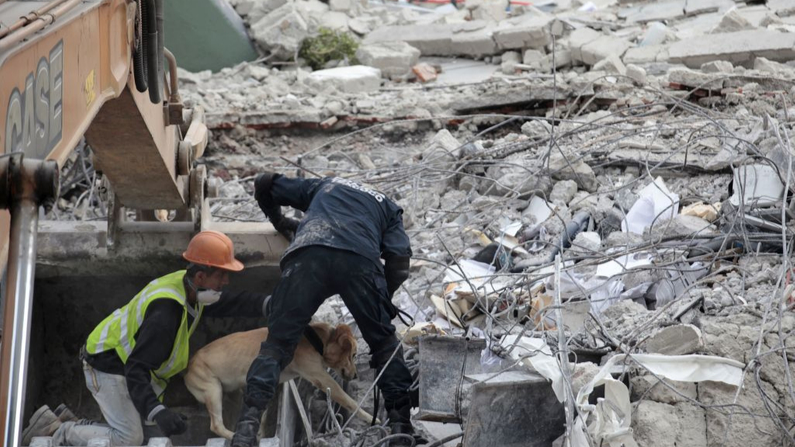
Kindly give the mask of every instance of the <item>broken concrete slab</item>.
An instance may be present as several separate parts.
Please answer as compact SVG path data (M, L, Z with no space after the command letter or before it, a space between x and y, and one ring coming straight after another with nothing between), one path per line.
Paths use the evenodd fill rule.
M358 93L374 91L379 89L381 82L381 72L376 68L360 65L355 66L341 67L315 71L308 76L306 82L315 85L332 85L340 91L347 93Z
M466 2L466 9L471 11L471 18L474 20L498 21L506 19L507 15L506 8L509 6L507 0L470 0Z
M755 26L753 25L739 13L736 9L731 9L723 15L720 21L716 27L709 32L712 34L717 34L741 31L746 30L755 29Z
M688 16L700 14L710 13L728 10L735 6L735 2L731 0L687 0L684 9L686 15Z
M630 380L631 386L631 398L633 401L642 400L650 400L656 402L668 404L675 404L681 402L686 402L690 399L697 400L697 387L695 383L691 382L685 382L673 381L665 379L661 380L650 374L634 377Z
M593 70L602 71L615 74L626 75L628 69L617 55L613 54L598 62L593 66Z
M471 31L460 31L453 34L451 44L451 50L454 55L477 57L495 54L497 50L497 46L493 36L493 27L492 25Z
M627 40L613 36L608 36L602 35L595 40L581 47L581 52L582 62L588 65L593 65L603 59L613 56L621 57L631 45Z
M729 62L720 60L722 61L715 61L702 64L700 68L702 72L707 73L726 73L730 74L733 73L734 69L733 65Z
M293 57L298 51L303 41L310 33L310 25L302 10L296 7L294 3L287 3L268 14L251 26L250 32L255 43L263 49L270 52L278 57L285 58Z
M677 325L664 328L653 334L643 345L647 352L668 355L683 355L692 354L703 350L704 346L703 338L699 329L692 325Z
M669 20L679 18L685 15L686 0L674 0L671 1L648 3L638 6L620 10L618 14L619 18L623 18L630 23L640 23Z
M767 5L768 9L772 11L779 17L787 17L795 15L795 0L768 0Z
M646 447L702 447L707 445L704 409L689 403L680 403L672 405L645 400L638 402L632 418L632 427L635 439L639 445Z
M647 81L647 74L645 69L636 65L632 64L628 64L626 67L626 75L631 78L639 85L645 85Z
M785 33L768 30L749 30L737 32L703 36L673 43L669 50L669 62L682 63L690 67L698 67L705 63L718 60L726 60L736 65L749 63L756 57L765 57L772 60L785 61L795 58L795 34Z
M664 62L668 60L668 55L669 45L649 45L651 46L636 47L628 48L623 57L623 62L626 64L643 64L655 62Z
M404 42L380 42L382 43L369 44L360 46L356 53L356 57L362 64L379 69L383 77L398 77L408 74L413 66L417 63L420 56L421 51Z
M554 180L574 180L580 188L589 192L595 192L599 184L593 169L580 158L575 155L570 154L565 157L559 151L550 156L549 169Z
M388 26L379 28L367 35L363 43L368 44L386 42L402 41L420 50L423 56L445 56L452 55L452 45L453 31L456 26L445 24L433 24L431 25L418 25Z
M700 71L696 71L685 68L677 68L670 69L668 76L669 83L695 88L709 90L721 90L724 86L724 81L727 75L720 73L704 73Z
M574 30L569 37L569 46L573 60L581 62L583 61L582 51L582 47L602 36L602 34L588 27L584 27Z
M525 49L530 48L541 49L550 43L549 25L553 18L547 16L527 15L500 22L494 32L494 39L499 49L503 50L512 49Z

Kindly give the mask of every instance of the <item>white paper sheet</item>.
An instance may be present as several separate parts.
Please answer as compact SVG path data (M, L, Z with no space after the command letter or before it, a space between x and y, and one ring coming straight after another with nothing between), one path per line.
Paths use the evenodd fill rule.
M678 214L679 204L679 196L669 191L661 177L659 177L653 182L640 191L638 199L627 214L626 218L622 223L622 231L643 234L644 229L652 224L668 220Z

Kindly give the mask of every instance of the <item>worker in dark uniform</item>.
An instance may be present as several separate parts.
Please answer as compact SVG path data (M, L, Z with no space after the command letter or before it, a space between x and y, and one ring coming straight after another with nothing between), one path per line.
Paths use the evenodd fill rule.
M234 258L234 244L225 234L215 231L203 231L192 238L182 257L189 263L187 268L153 280L126 305L113 312L94 329L80 353L87 385L103 414L106 424L95 424L85 420L64 421L46 406L41 407L31 418L31 424L24 433L24 445L34 436L53 436L53 445L85 446L93 438L108 437L111 446L133 446L142 444L148 432L162 436L179 435L187 430L187 417L164 407L162 400L168 380L188 367L189 340L202 317L258 317L265 312L267 296L259 293L221 291L229 282L229 272L241 271L244 265Z
M269 310L269 335L248 371L244 411L237 425L232 442L232 447L249 447L255 444L261 414L274 394L281 371L291 362L298 342L315 312L328 297L339 294L356 321L372 353L371 366L384 371L378 382L393 433L414 434L410 419L412 377L403 359L403 352L391 322L398 312L390 300L396 290L408 278L411 253L410 241L403 228L402 209L383 194L348 180L339 178L305 179L288 178L278 174L263 173L255 180L255 196L259 205L276 229L292 242L281 259L281 279L274 291ZM290 206L306 213L301 222L283 217L280 206Z

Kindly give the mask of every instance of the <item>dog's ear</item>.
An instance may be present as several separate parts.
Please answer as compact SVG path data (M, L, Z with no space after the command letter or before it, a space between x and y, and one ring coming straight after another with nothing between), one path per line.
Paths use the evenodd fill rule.
M348 325L344 324L339 324L336 329L336 341L344 351L351 352L355 349L355 338L352 331Z

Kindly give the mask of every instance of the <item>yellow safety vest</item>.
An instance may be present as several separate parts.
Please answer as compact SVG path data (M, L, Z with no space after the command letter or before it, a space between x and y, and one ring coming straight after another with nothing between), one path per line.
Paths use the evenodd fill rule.
M142 290L125 306L116 310L99 324L88 337L86 348L89 354L94 354L114 350L125 365L135 346L135 337L143 321L148 306L157 299L172 299L178 301L184 309L178 331L169 357L157 370L151 371L151 380L152 386L161 401L169 379L187 367L189 359L189 339L199 322L204 307L200 303L193 322L189 329L187 322L188 307L183 279L187 271L181 270L154 280Z

